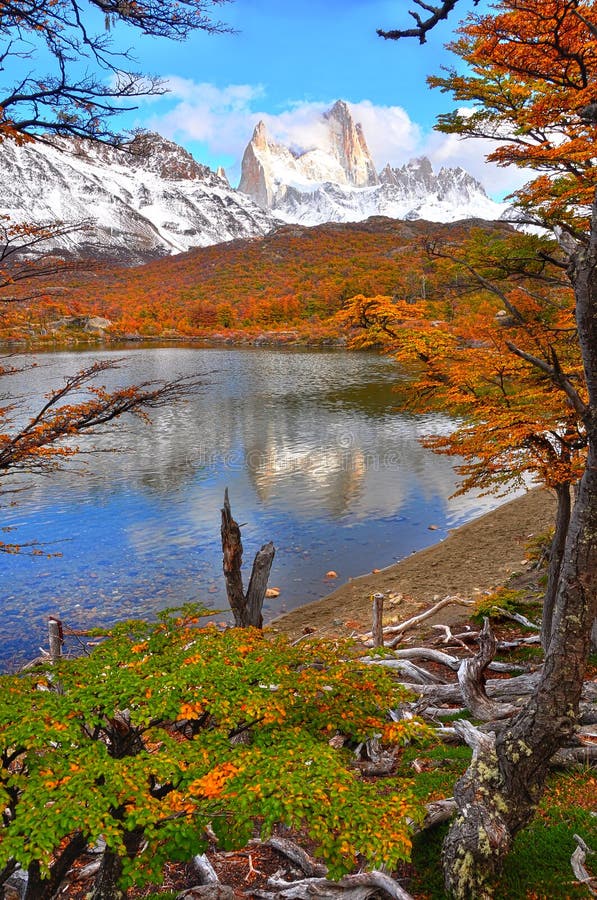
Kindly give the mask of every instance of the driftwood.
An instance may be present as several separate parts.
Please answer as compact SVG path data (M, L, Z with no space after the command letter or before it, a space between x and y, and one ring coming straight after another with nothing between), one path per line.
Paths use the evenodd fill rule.
M458 670L458 679L465 705L475 717L484 721L492 721L510 716L518 711L518 707L511 704L502 703L490 700L485 689L486 678L485 672L496 651L496 640L490 626L489 619L485 617L483 627L479 635L479 652L472 658L463 660Z
M206 854L198 854L193 857L192 864L193 869L196 871L199 879L199 885L218 884L220 881L216 872Z
M223 569L225 577L228 601L233 613L236 627L263 627L262 608L269 576L275 553L274 543L264 544L255 556L247 592L244 592L241 570L243 549L240 528L232 516L227 487L221 512L221 534L223 554Z
M597 745L591 744L585 744L578 746L560 748L551 758L550 762L551 766L565 768L574 765L580 764L585 766L597 764Z
M397 671L402 675L406 677L412 682L419 684L436 684L441 685L443 683L441 679L422 668L417 666L410 661L392 658L374 659L366 658L360 661L373 665L377 665Z
M443 632L443 637L439 637L435 642L436 644L440 643L444 645L455 644L462 647L468 651L469 649L466 642L474 642L478 637L478 631L469 630L459 634L454 635L451 630L450 626L443 624L434 624L431 628Z
M507 679L489 679L485 685L485 690L489 698L503 700L522 700L536 689L541 672L537 671ZM458 705L463 703L462 689L459 683L432 685L426 685L411 683L403 683L406 688L416 694L428 698L433 704L452 703Z
M456 596L447 596L430 608L397 625L390 625L383 628L383 638L390 637L394 639L387 646L394 647L399 643L402 638L403 634L415 627L433 615L446 606L455 603L470 607L474 605L474 601L468 601ZM371 631L360 636L360 640L367 646L372 646L373 636Z
M526 617L518 613L509 612L497 606L491 608L498 613L500 617L509 619L516 622L533 631L541 631L541 625L533 622Z
M575 834L573 836L577 846L571 857L571 865L574 875L578 882L584 885L592 897L597 897L597 890L592 886L597 880L591 877L584 865L587 856L594 853L579 835Z
M365 662L374 662L380 665L392 668L401 668L394 665L395 660L410 660L417 659L429 661L444 665L457 672L462 662L460 658L439 650L426 647L395 649L392 657L386 657L378 659L365 658ZM501 672L527 672L529 667L492 661L486 666L489 670Z
M268 885L274 892L254 891L251 896L273 900L280 897L286 900L310 900L315 897L325 900L364 900L381 893L397 900L412 900L411 896L401 888L399 884L386 874L376 871L345 876L336 882L326 879L328 868L313 858L292 840L273 836L265 842L265 846L271 847L285 856L301 869L306 877L295 881L286 881L280 877L282 870L268 879ZM439 806L444 801L432 805L439 808L432 815L440 815ZM260 840L251 841L251 845L260 845Z
M445 744L455 744L466 743L473 748L480 738L489 737L492 743L495 739L495 732L504 727L504 723L500 721L485 724L477 728L473 726L466 720L455 720L451 726L442 726L435 729L435 736ZM550 767L555 768L565 768L574 767L580 764L585 765L595 765L597 761L597 745L591 743L585 744L581 743L574 746L564 747L556 751L550 759Z
M325 877L328 870L325 864L319 862L311 856L295 842L289 839L276 836L273 836L263 843L264 846L271 847L286 857L294 864L298 866L307 877ZM261 845L262 841L254 840L249 843L252 845Z
M420 698L410 706L411 711L431 719L450 713L458 713L462 711L464 701L461 687L459 683L440 684L425 684L418 682L401 682L405 688ZM485 691L489 698L505 703L512 702L521 705L535 689L540 675L539 671L507 679L493 679L486 682ZM579 725L594 726L597 722L597 683L588 680L583 686L578 718ZM448 707L458 707L453 709Z
M176 900L234 900L235 896L234 889L230 886L217 883L211 883L207 885L196 886L185 890L176 895Z
M393 879L384 873L375 870L371 872L345 876L335 883L324 878L306 878L300 881L288 882L280 878L273 877L268 880L268 886L276 891L275 896L289 900L311 900L314 896L324 900L366 900L370 897L381 895L399 900L412 900L411 896Z

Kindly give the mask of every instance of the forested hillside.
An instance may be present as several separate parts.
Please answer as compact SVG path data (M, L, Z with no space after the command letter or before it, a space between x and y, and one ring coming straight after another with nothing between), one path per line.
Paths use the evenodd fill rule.
M312 228L288 225L265 237L246 239L194 250L134 268L105 268L69 270L67 263L58 288L52 284L42 308L37 302L34 311L20 306L12 306L4 319L4 333L19 338L45 331L48 335L84 327L85 317L92 316L110 320L105 334L137 336L205 336L217 333L233 334L290 329L314 338L335 334L338 326L327 321L355 294L395 296L406 301L429 295L438 287L438 277L426 251L430 241L458 245L473 229L508 230L510 226L469 221L446 225L419 221L407 222L375 217L361 223L324 225Z

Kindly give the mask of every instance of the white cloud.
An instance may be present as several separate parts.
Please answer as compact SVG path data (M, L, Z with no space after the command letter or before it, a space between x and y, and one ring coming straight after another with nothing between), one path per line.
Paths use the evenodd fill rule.
M247 131L253 103L265 94L261 85L231 85L221 88L209 83L196 83L189 79L171 77L165 80L170 93L166 96L173 104L170 110L163 114L154 113L146 122L147 127L158 131L165 136L181 141L192 140L203 142L215 153L222 153L234 156L239 156L250 135Z
M355 120L361 122L368 146L378 170L389 163L393 166L402 165L414 156L419 155L423 136L419 125L412 121L406 110L398 106L377 106L368 100L350 104Z
M189 79L173 77L167 79L171 108L162 115L154 113L145 125L179 142L196 141L205 144L212 156L224 155L235 160L232 177L238 176L242 154L258 121L264 121L272 138L298 151L326 146L326 130L322 116L336 98L314 102L297 101L288 103L287 109L275 114L260 108L265 98L265 91L261 85L238 84L220 88L208 83L196 83ZM378 170L388 163L397 167L415 156L427 155L436 169L446 166L461 166L481 181L490 195L499 197L521 185L529 177L511 167L504 169L485 162L485 156L494 146L489 140L461 140L457 135L445 135L423 130L401 106L378 106L368 99L348 104L356 121L361 122L369 148Z

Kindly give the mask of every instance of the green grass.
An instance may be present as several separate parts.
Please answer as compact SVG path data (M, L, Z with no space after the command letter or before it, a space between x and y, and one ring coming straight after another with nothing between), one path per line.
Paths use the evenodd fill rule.
M580 768L575 771L550 775L547 789L536 816L529 826L517 835L496 888L495 900L570 900L589 897L586 888L575 883L570 863L570 857L576 845L572 836L577 833L592 847L597 848L597 819L590 814L597 795L597 778L591 769ZM445 825L416 836L413 843L413 876L407 887L414 897L429 900L446 900L441 863L441 847L449 826ZM450 771L442 769L417 776L415 789L419 792L426 786L430 792L440 789ZM449 748L455 755L452 773L466 764L462 748ZM591 857L586 864L596 872L595 857ZM445 795L452 793L449 787Z

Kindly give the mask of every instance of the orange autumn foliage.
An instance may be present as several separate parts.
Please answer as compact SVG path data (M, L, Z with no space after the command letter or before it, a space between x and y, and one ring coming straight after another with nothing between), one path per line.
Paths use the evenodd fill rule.
M457 468L465 477L458 493L474 487L491 492L531 476L550 486L573 482L581 476L586 452L586 430L581 417L564 392L537 364L558 365L563 375L585 396L581 358L576 339L572 290L562 283L556 268L544 262L539 268L535 263L538 246L550 253L557 252L549 240L520 235L490 237L486 231L474 233L458 248L429 247L445 288L434 297L414 303L385 296L352 298L337 318L343 325L358 329L353 346L380 346L393 355L408 378L397 386L403 402L418 413L449 412L459 423L451 433L428 436L423 443L440 453L465 458ZM526 258L525 268L514 275L506 261L515 255L519 269ZM463 279L463 264L480 276Z
M434 291L433 276L424 252L425 240L464 240L471 227L465 223L447 225L422 222L401 222L380 217L359 223L331 224L315 227L285 226L262 238L245 239L198 249L133 268L108 267L66 276L59 282L62 289L53 302L61 305L52 311L46 302L32 309L12 307L0 330L15 337L52 331L52 322L67 315L99 315L114 323L109 333L145 336L207 336L214 333L230 335L256 334L265 330L290 330L313 337L337 334L337 325L332 318L346 300L357 293L395 295L415 299L422 290ZM506 225L487 226L504 229Z

